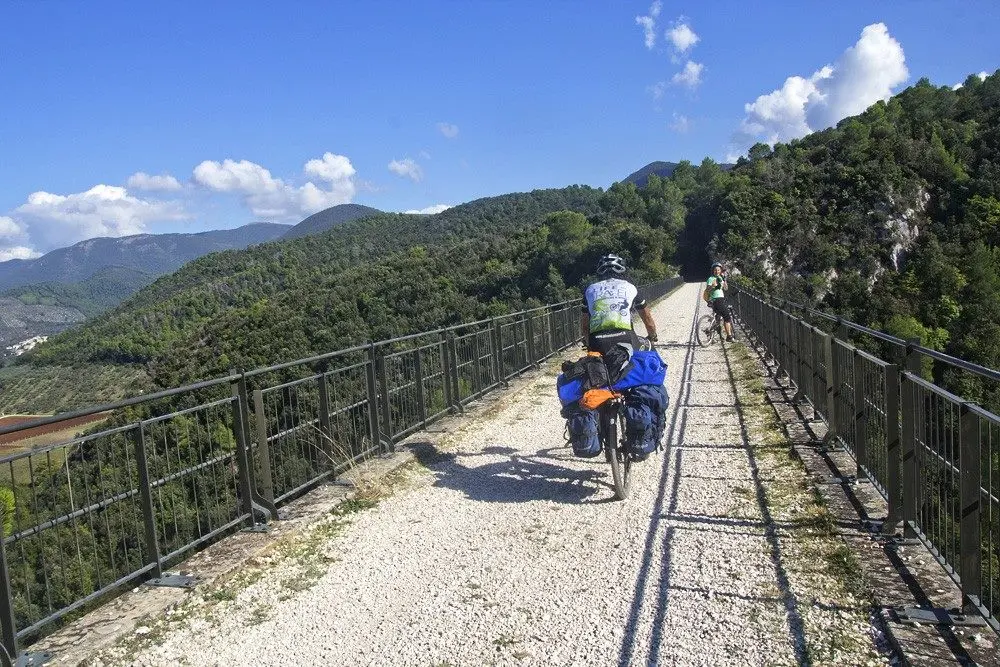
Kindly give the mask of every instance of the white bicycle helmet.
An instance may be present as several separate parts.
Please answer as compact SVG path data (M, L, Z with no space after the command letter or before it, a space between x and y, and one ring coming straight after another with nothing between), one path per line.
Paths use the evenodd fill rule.
M597 275L621 275L625 273L626 267L624 259L618 255L612 254L606 254L599 260L596 271Z

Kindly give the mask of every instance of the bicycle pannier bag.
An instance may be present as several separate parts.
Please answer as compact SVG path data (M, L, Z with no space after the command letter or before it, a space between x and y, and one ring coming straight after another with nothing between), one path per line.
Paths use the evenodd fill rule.
M666 379L667 365L655 350L645 351L640 350L633 353L627 373L613 385L613 389L619 390L644 385L662 385Z
M565 406L562 411L563 416L567 419L567 427L568 438L575 455L587 458L591 458L600 454L602 450L598 432L598 421L596 412L579 407L575 402Z
M666 419L666 411L669 400L666 390L662 385L640 385L629 390L626 394L624 400L626 427L626 442L634 455L645 457L656 449L662 437Z

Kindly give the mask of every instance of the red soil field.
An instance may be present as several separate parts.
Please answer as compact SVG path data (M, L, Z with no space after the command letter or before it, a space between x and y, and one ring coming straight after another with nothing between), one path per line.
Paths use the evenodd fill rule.
M107 413L100 413L57 422L47 425L6 434L0 436L0 445L7 445L25 439L54 432L63 431L107 418ZM0 428L36 420L49 415L17 415L0 417Z

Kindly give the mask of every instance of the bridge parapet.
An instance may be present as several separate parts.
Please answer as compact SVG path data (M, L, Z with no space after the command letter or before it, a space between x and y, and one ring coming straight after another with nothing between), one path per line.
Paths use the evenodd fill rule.
M964 373L993 388L1000 380L1000 372L921 346L918 341L902 339L807 307L735 286L731 295L733 310L746 329L774 361L795 390L795 398L809 404L828 429L822 445L843 448L856 460L856 479L870 481L886 501L888 510L881 532L900 543L922 542L962 591L962 610L901 610L916 622L986 625L1000 631L1000 417L983 405L962 397L929 380L930 376L951 379Z

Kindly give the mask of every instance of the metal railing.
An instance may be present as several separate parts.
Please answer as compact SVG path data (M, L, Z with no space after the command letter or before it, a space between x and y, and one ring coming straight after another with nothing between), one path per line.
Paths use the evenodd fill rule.
M238 529L252 529L278 517L277 508L365 458L392 449L396 442L447 414L464 410L466 405L579 340L580 301L567 301L484 320L346 349L0 429L0 435L40 428L62 432L73 419L93 416L96 421L60 443L29 449L0 458L0 613L3 646L9 657L63 620L123 588L147 580L162 584L179 583L163 576L166 568L191 552ZM661 297L683 282L677 277L641 288L646 299Z
M734 313L795 387L795 399L807 401L827 426L826 444L842 446L856 460L857 479L870 481L888 503L883 533L924 543L962 591L962 614L938 615L953 620L962 615L979 617L1000 633L1000 416L954 394L921 377L922 358L929 357L952 368L993 380L999 374L995 371L799 305L775 300L736 286L731 292ZM850 333L871 336L898 349L901 363L890 363L845 341ZM776 305L777 302L836 325L835 333L828 332Z

